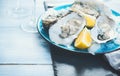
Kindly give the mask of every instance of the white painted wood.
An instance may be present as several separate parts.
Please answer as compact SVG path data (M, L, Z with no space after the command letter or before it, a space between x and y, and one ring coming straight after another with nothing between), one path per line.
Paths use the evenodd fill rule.
M21 25L25 23L26 21L26 26L28 22L29 24L30 19L32 16L33 15L29 15L27 16L22 18L17 17L13 17L14 15L8 12L12 12L13 8L16 8L16 1L18 0L0 0L1 5L0 6L0 64L4 63L5 64L15 63L16 64L52 64L51 58L50 51L48 44L42 39L39 33L31 33L25 32L25 31L21 29ZM25 8L31 11L33 6L33 0L20 0L20 2L22 2L21 6L23 6L20 8ZM40 16L44 11L42 0L35 0L37 1L36 8L37 12L36 10L37 15L36 17Z
M54 74L53 70L52 65L0 65L0 76L54 76Z

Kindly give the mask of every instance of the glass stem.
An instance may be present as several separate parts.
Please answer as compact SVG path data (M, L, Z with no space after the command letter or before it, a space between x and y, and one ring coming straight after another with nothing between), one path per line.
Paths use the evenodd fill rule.
M36 0L34 0L33 12L33 20L35 24L36 22Z
M20 7L20 0L17 0L17 5L16 9L17 11Z

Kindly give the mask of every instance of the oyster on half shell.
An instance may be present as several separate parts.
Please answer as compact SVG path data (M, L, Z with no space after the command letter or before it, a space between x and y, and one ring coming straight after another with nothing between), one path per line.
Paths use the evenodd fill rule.
M50 9L46 12L45 13L42 17L42 22L44 26L44 27L48 28L52 25L50 24L53 24L59 20L61 18L65 16L71 12L67 9L57 10L59 11L57 11L53 9Z
M99 13L100 10L100 6L99 8L100 4L99 2L94 0L95 1L91 0L93 1L89 0L76 0L73 5L72 4L71 11L73 11L78 13L82 12L89 15L97 17L100 15L100 11Z
M71 44L81 31L84 27L86 23L84 18L83 17L83 16L77 14L77 13L74 12L64 17L56 23L49 28L49 36L51 40L57 44L67 45L71 45Z
M110 40L114 39L116 37L116 33L114 29L115 29L116 24L114 20L109 17L105 15L100 16L97 20L97 23L96 24L94 28L93 26L93 30L92 28L91 33L92 39L98 43L105 43Z

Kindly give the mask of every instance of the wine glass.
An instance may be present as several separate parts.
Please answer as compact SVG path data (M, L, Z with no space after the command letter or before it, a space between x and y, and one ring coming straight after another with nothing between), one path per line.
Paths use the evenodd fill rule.
M32 11L32 15L30 19L31 20L26 21L28 22L23 22L23 24L21 24L21 27L23 31L34 33L39 32L37 30L36 19L37 21L36 16L36 0L33 0L33 6Z
M13 17L17 18L21 18L25 17L29 15L28 12L29 14L29 10L28 9L24 7L22 2L24 1L22 0L16 0L16 2L14 8L10 9L12 10L7 12Z

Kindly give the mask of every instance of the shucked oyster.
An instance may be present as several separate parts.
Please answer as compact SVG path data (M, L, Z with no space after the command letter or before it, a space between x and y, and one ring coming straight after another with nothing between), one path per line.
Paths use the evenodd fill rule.
M95 26L91 31L91 33L93 40L99 43L104 43L110 40L115 38L116 36L116 32L114 31L115 27L115 21L107 16L105 15L103 15L99 17Z
M74 4L72 5L71 10L78 13L82 12L89 15L93 16L98 17L100 13L99 10L100 12L100 6L99 8L100 5L101 4L94 0L76 0Z
M44 26L48 28L49 26L50 28L50 25L55 23L58 19L63 17L70 13L70 11L66 9L64 9L57 11L53 9L49 9L43 16L42 18L42 22Z
M49 28L49 36L51 40L57 44L70 45L78 35L84 27L86 22L85 22L84 18L76 13L75 14L74 12L64 17L56 23Z

